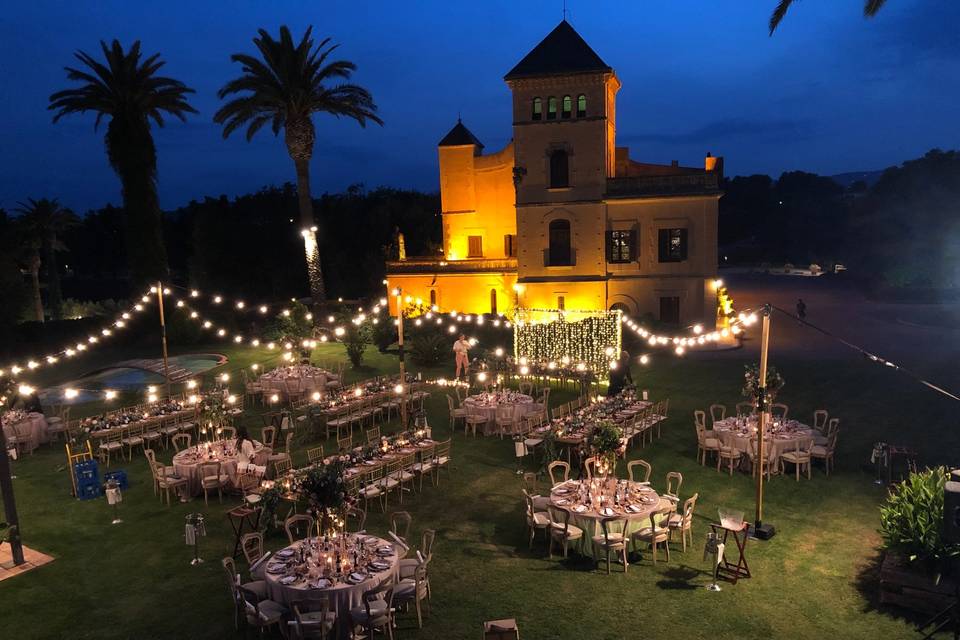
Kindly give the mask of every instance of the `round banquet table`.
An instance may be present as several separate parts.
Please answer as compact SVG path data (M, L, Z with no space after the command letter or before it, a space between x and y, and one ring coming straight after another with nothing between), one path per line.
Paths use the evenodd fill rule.
M290 608L295 603L300 603L301 610L317 610L319 606L311 608L309 601L322 594L327 594L331 601L331 607L335 606L338 616L337 627L339 631L337 638L349 638L349 612L351 608L361 606L363 594L389 581L399 580L399 557L394 546L386 540L370 535L364 535L364 544L373 558L390 566L378 571L371 569L366 574L366 579L355 583L345 580L328 581L327 586L317 587L318 579L303 577L295 580L289 584L282 583L291 567L297 563L300 549L305 541L299 541L275 553L267 562L264 578L266 582L268 598ZM391 550L389 555L380 555L374 550L387 547ZM355 541L357 534L348 534L348 540ZM309 560L308 564L315 564L317 560ZM308 604L304 607L305 600Z
M237 470L239 458L236 454L225 455L222 450L217 451L213 460L198 456L198 449L200 445L196 445L179 452L173 456L173 466L176 474L187 479L189 495L197 495L202 492L200 465L206 462L221 462L221 474L227 475L231 484L236 487L238 474ZM255 454L254 464L264 466L271 452L260 442L254 440ZM229 445L232 450L235 445L235 440L229 440Z
M572 541L570 547L586 557L596 558L592 537L604 534L599 521L606 517L626 518L624 536L632 541L627 551L637 550L631 537L633 533L650 525L650 515L663 510L667 507L661 504L661 498L647 483L619 480L630 488L630 503L627 508L610 505L614 512L609 515L602 514L592 505L579 503L579 492L582 486L590 481L570 480L552 487L550 499L551 505L569 512L570 516L569 523L583 529L584 535L578 540ZM607 479L605 493L612 504L616 478ZM619 531L618 527L612 531Z
M16 435L17 430L29 437L28 442L23 446L24 450L31 452L39 446L39 444L48 442L49 438L47 428L47 422L43 414L32 412L27 414L26 418L16 423L4 424L3 429L5 437L9 439Z
M291 373L282 368L270 371L260 376L259 383L265 393L277 393L285 397L290 393L302 393L310 395L317 391L323 394L327 392L327 382L337 377L321 369L313 369L301 372Z
M775 461L784 453L795 450L798 446L803 449L809 449L813 442L814 430L808 426L793 420L788 420L782 425L778 423L765 429L764 447L768 454L768 460ZM756 437L757 421L756 415L745 418L729 417L714 423L713 429L721 443L725 446L734 448L744 454L751 452L751 440Z
M495 422L498 410L508 407L512 408L514 420L519 421L529 414L535 413L541 409L541 405L535 402L531 396L524 394L517 393L512 396L514 400L507 402L490 399L487 394L479 394L465 398L461 406L471 415L478 415L484 417L486 421L483 427L483 434L488 435L495 432L496 428Z

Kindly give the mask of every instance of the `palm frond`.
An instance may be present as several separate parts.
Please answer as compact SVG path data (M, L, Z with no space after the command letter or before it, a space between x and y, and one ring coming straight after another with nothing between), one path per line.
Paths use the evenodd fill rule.
M871 17L875 16L880 9L884 6L886 0L865 0L864 9L864 17Z
M793 2L793 0L780 0L770 17L769 22L769 33L771 36L785 16Z

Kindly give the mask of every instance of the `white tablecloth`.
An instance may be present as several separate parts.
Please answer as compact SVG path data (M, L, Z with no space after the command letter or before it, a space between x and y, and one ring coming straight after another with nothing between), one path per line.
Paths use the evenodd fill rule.
M399 558L395 550L393 555L382 557L382 561L391 565L388 569L370 574L366 580L357 584L339 583L327 589L311 588L305 580L288 585L280 584L281 574L265 573L268 598L289 607L298 602L308 601L320 594L327 594L331 596L331 605L335 604L338 614L339 637L344 638L349 637L349 612L351 608L362 605L362 598L364 593L377 587L389 580L398 580ZM386 540L369 536L367 545L379 547L391 544ZM288 548L298 553L302 542L298 542ZM305 608L311 610L309 604ZM302 603L301 610L305 610Z
M47 422L43 414L37 413L29 413L25 419L17 423L7 424L3 426L4 434L7 439L12 438L18 431L28 436L30 440L25 444L21 445L22 450L27 451L32 451L37 448L39 444L48 442L49 438L47 430Z
M771 461L776 461L782 454L796 449L798 445L803 449L808 449L813 443L813 430L808 426L795 421L789 421L789 430L781 431L774 428L768 428L765 433L764 446ZM756 418L752 417L744 423L738 421L737 417L731 417L715 422L713 430L724 446L732 446L743 454L751 451L751 441L756 435Z
M201 464L208 461L221 463L221 474L226 474L229 478L231 486L236 486L238 475L237 468L239 460L237 455L227 456L220 454L215 460L195 459L196 447L191 447L176 454L173 459L173 465L176 475L187 478L189 495L196 495L202 492L200 469ZM270 453L260 442L254 441L255 449L255 457L254 464L264 466Z
M462 406L471 415L478 415L484 417L486 422L483 428L483 434L488 435L496 432L495 422L498 410L507 407L512 408L514 420L519 421L524 419L528 414L535 413L541 409L542 405L534 402L531 396L524 394L518 394L515 402L502 402L494 403L477 401L477 396L471 396L464 399Z

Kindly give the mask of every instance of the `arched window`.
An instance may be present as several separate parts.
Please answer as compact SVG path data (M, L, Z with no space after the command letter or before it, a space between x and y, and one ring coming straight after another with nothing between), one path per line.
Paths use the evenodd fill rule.
M611 305L609 309L611 311L615 311L619 310L623 314L628 314L629 312L627 305L621 302L618 302Z
M586 117L586 97L584 94L580 94L577 99L577 117Z
M567 95L562 98L562 118L567 119L571 117L572 113L572 101L571 96Z
M542 99L539 97L534 97L532 105L532 120L537 121L542 120Z
M490 289L490 313L494 315L498 314L497 307L497 294L496 289Z
M548 98L547 119L552 120L556 119L557 115L557 98L552 96Z
M569 186L569 168L568 155L565 150L559 149L551 152L550 157L550 173L549 180L550 188L565 188Z
M549 223L549 266L558 266L571 265L571 244L570 221L566 219L555 219Z
M436 290L431 288L430 293L430 302L431 308L435 306L437 303L437 299Z

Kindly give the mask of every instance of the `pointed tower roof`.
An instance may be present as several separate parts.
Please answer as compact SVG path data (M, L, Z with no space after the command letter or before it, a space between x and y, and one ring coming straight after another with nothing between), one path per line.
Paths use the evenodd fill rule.
M458 117L458 122L444 137L438 144L439 147L448 146L475 145L480 149L484 146L476 137L462 122Z
M503 79L508 80L529 77L561 75L591 72L611 72L612 70L573 28L567 21L564 20L552 31L511 70Z

